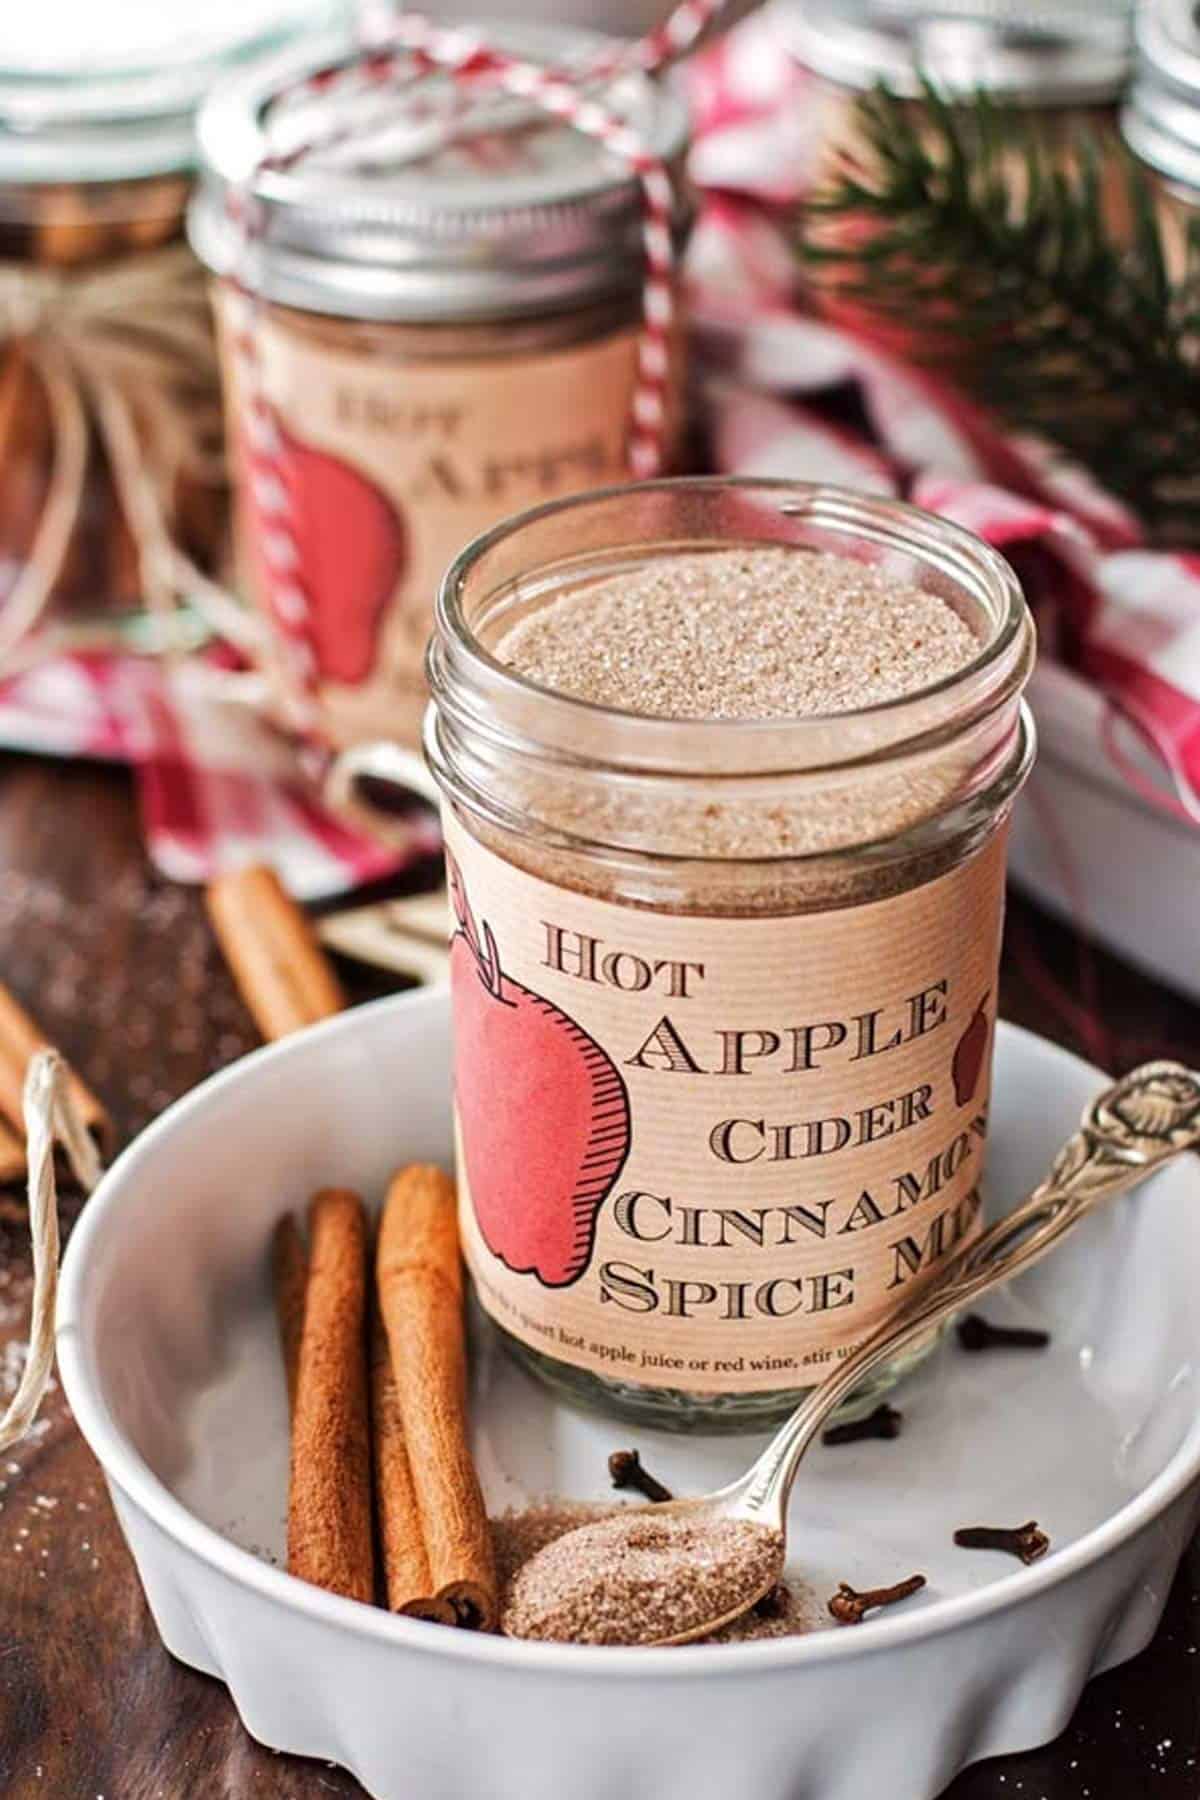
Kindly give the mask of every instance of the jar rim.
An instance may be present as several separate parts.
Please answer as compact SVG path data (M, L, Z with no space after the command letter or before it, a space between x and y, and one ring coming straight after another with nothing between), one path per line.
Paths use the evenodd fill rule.
M834 485L776 478L708 476L668 478L588 490L520 512L478 536L457 555L441 581L427 662L434 709L457 709L497 735L506 735L506 712L539 710L536 749L565 749L575 762L595 760L644 772L685 773L708 766L712 773L770 774L851 767L877 755L906 755L927 747L1020 692L1033 664L1034 627L1019 581L1006 559L968 529L901 500ZM522 532L588 506L636 502L643 496L715 495L722 492L774 502L776 514L855 539L871 538L944 570L954 581L990 591L995 627L970 662L924 686L862 707L796 717L706 718L652 715L627 711L544 686L497 659L480 640L467 619L463 591L482 560ZM878 726L881 742L864 755L863 740ZM830 755L819 746L836 735L844 752ZM764 547L787 540L762 538Z
M65 56L57 39L54 59L22 60L19 47L8 44L0 58L0 182L18 189L60 184L85 187L188 173L196 166L196 115L214 84L307 33L327 28L342 15L342 0L244 0L239 8L218 9L215 16L179 20L166 38L156 30L147 39L129 38L120 57L111 51L99 62L76 44Z

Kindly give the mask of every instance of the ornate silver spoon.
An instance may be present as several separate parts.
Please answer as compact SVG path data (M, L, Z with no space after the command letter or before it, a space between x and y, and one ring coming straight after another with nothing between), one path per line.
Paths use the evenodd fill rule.
M588 1607L587 1583L604 1578L622 1552L635 1551L651 1576L630 1599L628 1635L603 1640L652 1645L681 1644L708 1636L747 1611L775 1585L784 1567L789 1496L801 1459L831 1412L881 1362L891 1358L990 1291L1040 1260L1088 1213L1187 1150L1200 1148L1200 1075L1172 1062L1142 1065L1098 1096L1086 1109L1080 1128L1061 1148L1048 1175L1024 1202L948 1261L938 1281L864 1340L808 1394L743 1477L711 1495L668 1502L569 1532L530 1560L518 1578L510 1627L530 1636L558 1636L558 1631L539 1629L539 1589L552 1597L555 1615ZM739 1574L738 1545L744 1546L744 1583ZM601 1533L588 1556L585 1536ZM656 1544L662 1559L661 1579L654 1567ZM694 1553L679 1579L679 1558Z

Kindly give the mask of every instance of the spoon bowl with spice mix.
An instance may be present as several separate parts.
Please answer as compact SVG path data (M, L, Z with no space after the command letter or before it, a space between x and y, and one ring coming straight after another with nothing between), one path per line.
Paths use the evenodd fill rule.
M1183 1152L1200 1148L1200 1075L1178 1064L1154 1061L1128 1074L1089 1103L1078 1131L1060 1149L1047 1176L1025 1200L949 1260L937 1282L869 1336L808 1394L743 1477L713 1494L634 1509L572 1530L540 1550L518 1571L506 1603L502 1627L509 1636L556 1641L665 1646L704 1639L747 1612L778 1583L785 1565L789 1496L801 1459L830 1414L878 1364L919 1341L988 1292L1045 1257L1093 1208L1131 1187Z

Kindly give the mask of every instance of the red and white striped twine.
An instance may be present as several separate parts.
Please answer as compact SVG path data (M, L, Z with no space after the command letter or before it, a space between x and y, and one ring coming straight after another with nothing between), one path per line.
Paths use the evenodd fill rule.
M519 59L491 46L467 28L443 28L416 14L376 14L359 22L363 40L359 61L313 71L284 99L323 95L350 77L377 89L395 85L399 105L413 82L437 70L465 83L485 83L519 97L603 145L638 178L643 199L643 313L628 445L629 472L637 479L649 478L661 472L674 305L673 186L671 174L631 124L582 91L582 83L630 69L654 72L689 49L726 0L683 0L666 21L645 38L567 71ZM234 260L231 344L242 410L245 450L275 622L280 640L290 723L303 734L314 732L319 671L310 633L310 608L281 460L278 427L263 388L257 345L257 297L249 262L264 221L253 187L264 174L286 172L309 155L351 143L363 130L362 123L342 118L285 151L268 151L240 189L230 189L226 206L240 243Z
M724 10L727 0L682 0L665 21L632 45L619 45L611 52L589 63L589 75L594 75L624 68L637 68L649 73L654 73L688 53L711 22Z

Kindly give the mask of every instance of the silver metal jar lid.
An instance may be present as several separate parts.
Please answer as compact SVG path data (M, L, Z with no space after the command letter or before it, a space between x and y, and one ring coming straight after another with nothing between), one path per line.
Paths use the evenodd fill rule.
M591 139L502 94L465 102L450 78L431 74L419 83L423 107L439 109L423 137L420 116L398 120L394 93L355 86L352 72L315 100L275 100L311 73L348 58L345 40L332 39L256 66L215 93L200 116L201 180L189 214L189 236L199 257L217 273L230 273L238 247L226 210L227 193L260 165L270 139L304 141L317 108L340 104L354 109L354 146L324 157L311 152L290 172L259 175L253 186L264 219L241 277L264 298L299 309L363 320L433 322L517 317L638 288L643 272L641 189L626 165ZM678 166L686 144L686 113L679 98L638 72L589 91L631 124L651 152ZM583 62L613 41L564 28L480 24L478 32L510 55L559 66ZM449 116L458 126L447 144L443 124Z
M905 97L919 96L923 77L953 95L982 90L1007 103L1031 107L1104 104L1116 100L1125 82L1132 53L1132 0L960 0L786 0L770 0L782 43L800 63L829 80L859 92L881 83Z
M226 71L280 47L304 30L327 30L345 16L345 0L191 0L168 6L161 0L123 0L116 6L97 4L97 0L8 0L0 27L0 183L27 186L54 183L87 184L145 178L189 170L195 163L195 120L201 101Z
M1134 79L1122 113L1121 128L1125 141L1138 158L1175 183L1200 192L1200 26L1191 0L1144 0L1138 11L1136 31L1137 55Z

